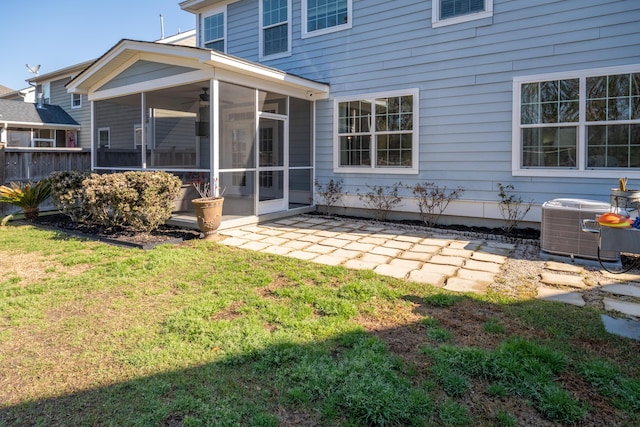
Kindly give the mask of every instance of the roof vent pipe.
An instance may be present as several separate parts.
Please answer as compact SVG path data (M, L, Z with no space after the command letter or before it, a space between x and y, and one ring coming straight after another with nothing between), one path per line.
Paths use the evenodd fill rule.
M160 14L161 33L161 39L163 39L165 38L164 25L164 19L163 14Z

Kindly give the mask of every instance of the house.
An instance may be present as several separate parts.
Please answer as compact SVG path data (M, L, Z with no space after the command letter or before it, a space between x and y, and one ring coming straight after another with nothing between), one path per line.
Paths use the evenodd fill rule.
M0 143L6 144L7 147L38 148L49 147L76 147L76 135L80 125L59 106L29 103L21 101L0 99Z
M197 47L169 46L124 39L66 84L69 93L90 103L92 122L92 165L95 170L164 169L180 175L186 184L194 179L215 179L226 191L224 219L253 220L273 214L290 214L311 208L315 181L343 180L344 204L351 210L365 207L356 194L370 186L432 182L441 187L464 187L462 198L449 206L450 221L500 220L497 183L512 184L520 196L537 204L526 220L540 222L542 202L561 197L607 200L619 177L640 178L640 3L628 1L572 0L557 1L523 0L236 0L185 0L179 6L195 15ZM398 218L416 213L412 192L405 190L405 204L396 208Z

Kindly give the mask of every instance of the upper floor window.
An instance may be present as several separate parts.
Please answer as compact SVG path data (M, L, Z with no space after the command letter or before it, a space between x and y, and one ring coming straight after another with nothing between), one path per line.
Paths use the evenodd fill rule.
M290 52L291 29L290 24L290 8L291 10L290 0L261 0L260 6L261 32L261 57L273 56L274 55L284 56Z
M514 80L514 173L521 175L569 175L571 171L583 171L583 175L618 177L620 171L640 171L640 65L633 67L621 67L544 76L532 79L518 78Z
M384 93L348 98L337 99L335 103L336 115L335 121L337 125L336 134L335 163L337 172L417 173L418 147L418 89L398 92Z
M432 0L432 26L435 27L459 23L493 16L493 0Z
M71 94L71 105L72 109L81 108L82 104L82 98L81 94L77 94L73 93L75 94Z
M39 101L45 104L50 104L51 102L51 89L50 82L46 82L41 85L41 90L39 94L36 96L41 100Z
M344 29L351 28L352 24L352 0L303 0L302 4L303 22L303 29L302 36L306 37L323 34Z
M225 52L226 26L225 18L226 14L218 9L207 14L202 15L202 47L223 52Z

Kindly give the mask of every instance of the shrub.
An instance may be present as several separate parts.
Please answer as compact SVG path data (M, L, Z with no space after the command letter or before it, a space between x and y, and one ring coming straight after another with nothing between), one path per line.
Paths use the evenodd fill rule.
M83 181L91 175L87 172L71 171L57 171L52 173L49 177L51 184L51 197L53 206L64 214L68 216L75 222L82 222L86 220L89 214L84 205L84 192Z
M325 214L329 214L332 207L341 200L343 196L342 189L342 185L343 181L342 179L335 181L332 178L327 184L323 185L319 181L315 180L315 185L317 194L321 197L324 203L325 207Z
M180 179L169 173L160 171L148 172L132 171L128 172L102 175L94 174L84 181L85 188L83 205L90 215L91 220L108 227L120 226L137 231L144 231L148 232L156 229L170 217L173 210L173 202L179 191L181 184Z
M442 189L435 183L426 182L421 184L419 183L413 186L408 187L417 198L418 205L421 217L423 221L427 226L432 227L436 225L440 217L451 201L459 199L464 190L461 186L449 191L445 185Z
M21 208L26 219L31 220L35 218L39 215L39 205L50 196L51 186L47 178L36 183L29 182L25 184L21 184L12 182L9 187L5 186L0 186L0 202L8 203Z
M387 219L388 214L393 208L402 204L402 199L399 194L399 190L402 186L402 182L396 182L392 186L366 185L369 189L368 193L360 194L359 189L356 190L358 198L370 209L374 211L377 221L383 221Z
M513 231L524 218L531 208L533 204L532 200L528 202L523 201L522 196L517 196L513 193L515 188L513 184L504 185L501 183L497 183L499 202L499 210L505 222L503 229L507 235L510 235Z

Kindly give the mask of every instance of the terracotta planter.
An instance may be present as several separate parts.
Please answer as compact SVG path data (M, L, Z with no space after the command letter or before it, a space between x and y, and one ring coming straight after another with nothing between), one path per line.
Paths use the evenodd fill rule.
M223 204L224 200L223 196L218 198L211 199L201 198L192 200L200 230L204 233L204 239L214 239L221 222Z

